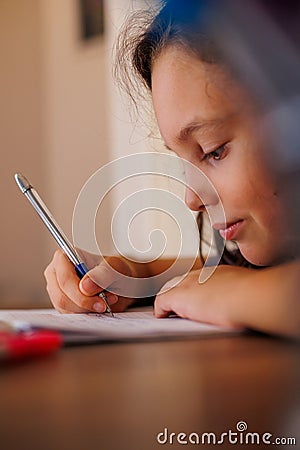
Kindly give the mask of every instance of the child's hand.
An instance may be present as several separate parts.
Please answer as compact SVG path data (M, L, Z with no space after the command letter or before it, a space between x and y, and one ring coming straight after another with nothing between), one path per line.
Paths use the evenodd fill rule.
M167 317L169 314L174 313L182 317L198 321L235 328L242 325L236 323L231 314L231 300L234 295L233 289L237 287L239 278L249 273L249 270L241 267L225 266L219 266L211 277L204 284L199 284L199 270L191 271L178 285L171 289L166 291L167 284L162 288L163 293L157 295L154 306L155 308L155 315L158 317Z
M73 265L61 250L56 250L52 261L46 269L44 274L47 282L47 290L54 307L59 311L63 313L73 313L96 312L101 313L105 312L105 302L97 295L108 287L115 281L116 275L109 269L109 265L119 272L128 276L133 276L132 271L127 261L121 258L115 257L106 258L107 264L104 261L89 271L89 273L79 280ZM106 291L107 301L112 307L112 311L122 311L135 300L118 296L112 293ZM89 275L92 275L94 280L96 279L99 285L92 281Z
M202 284L198 284L199 271L191 271L180 284L166 292L157 295L155 303L155 316L160 317L166 317L172 312L182 317L198 321L235 328L246 328L286 337L300 339L299 272L300 262L297 260L288 264L256 270L249 268L222 265L218 267L210 278Z

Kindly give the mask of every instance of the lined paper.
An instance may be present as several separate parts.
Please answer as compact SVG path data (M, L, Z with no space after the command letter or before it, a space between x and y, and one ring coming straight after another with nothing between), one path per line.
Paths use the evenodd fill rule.
M121 341L145 339L149 339L153 338L158 339L198 336L205 336L232 333L232 329L197 322L177 317L173 317L158 319L153 315L153 310L137 311L130 311L119 313L115 313L114 317L104 314L61 314L53 309L37 309L35 310L4 310L0 311L0 320L8 322L12 324L18 329L25 329L28 327L52 329L60 331L66 336L73 336L69 341L76 342L85 341L90 337L92 341Z

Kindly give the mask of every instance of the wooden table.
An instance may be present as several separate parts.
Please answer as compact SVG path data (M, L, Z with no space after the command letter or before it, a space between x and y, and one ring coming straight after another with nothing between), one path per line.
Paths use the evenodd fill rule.
M297 438L297 445L275 446L270 448L300 448L300 378L299 345L259 335L247 335L180 341L98 345L66 348L47 358L0 368L0 450L101 450L144 450L160 448L258 448L253 445L232 445L227 442L221 445L180 445L173 436L173 444L158 444L157 434L168 428L168 434L184 432L189 437L192 432L201 435L206 432L212 432L217 435L230 430L236 432L236 424L241 421L247 422L247 432L271 433L272 437Z

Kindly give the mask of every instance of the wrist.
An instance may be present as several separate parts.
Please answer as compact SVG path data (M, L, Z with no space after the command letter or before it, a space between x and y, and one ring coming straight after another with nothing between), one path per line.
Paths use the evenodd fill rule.
M256 275L257 271L253 269L241 267L223 266L224 274L221 287L222 288L222 292L220 300L220 313L224 321L228 326L239 328L249 328L248 320L249 308L252 308L253 287L256 282Z

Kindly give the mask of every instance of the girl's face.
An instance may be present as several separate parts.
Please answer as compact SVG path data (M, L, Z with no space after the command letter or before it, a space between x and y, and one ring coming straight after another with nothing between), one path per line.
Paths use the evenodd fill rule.
M284 220L285 216L281 188L278 178L268 162L266 142L264 143L259 131L259 116L245 91L241 87L234 83L220 66L200 61L196 56L176 47L169 47L160 54L154 64L152 74L152 92L154 108L161 134L167 147L195 165L208 177L218 193L225 211L226 223L212 224L224 238L236 241L243 256L251 263L264 266L275 264L285 260L290 256L291 246L288 241L289 234ZM199 197L187 188L185 200L190 209L202 212L205 208ZM193 180L186 179L187 184L193 186Z

